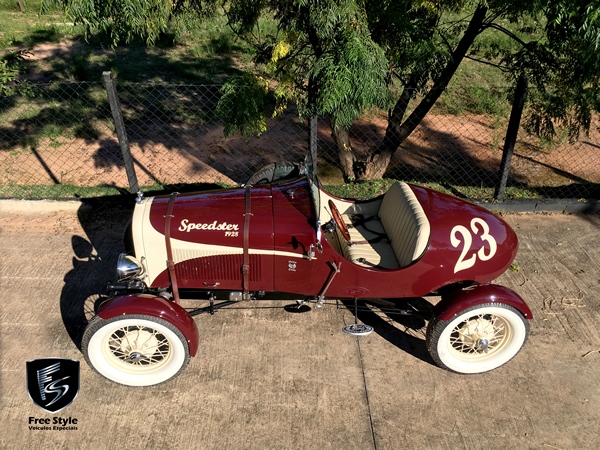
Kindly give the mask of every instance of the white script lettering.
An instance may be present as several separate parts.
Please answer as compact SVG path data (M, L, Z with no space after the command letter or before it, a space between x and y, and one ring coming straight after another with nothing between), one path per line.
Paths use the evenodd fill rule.
M216 220L211 223L190 223L188 219L183 219L181 222L181 226L177 229L180 231L190 232L192 230L228 230L226 231L237 230L239 228L237 224L228 224L227 222L223 222L218 224Z

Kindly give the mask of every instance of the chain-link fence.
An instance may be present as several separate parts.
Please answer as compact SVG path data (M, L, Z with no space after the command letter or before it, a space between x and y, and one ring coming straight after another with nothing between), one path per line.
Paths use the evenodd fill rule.
M308 147L308 125L292 106L276 118L268 118L267 131L258 137L224 136L222 119L217 112L222 87L173 84L118 83L117 89L131 155L140 187L145 191L211 187L244 183L256 170L273 161L301 161ZM129 183L104 83L56 83L34 86L35 97L0 97L0 197L33 198L105 196L129 192ZM497 182L510 105L493 113L448 107L443 98L393 155L384 176L391 178L443 187L450 192L470 198L492 199ZM550 143L528 136L522 129L516 144L505 198L598 198L600 179L600 141L597 116L588 135L573 145L566 140ZM365 157L381 144L389 120L384 112L372 112L356 122L350 131L352 147L358 157ZM320 170L325 185L343 182L336 145L327 120L319 119L317 128Z
M109 120L110 112L104 86L100 83L57 83L34 86L34 97L0 97L0 197L45 197L76 196L85 187L108 185L119 181L106 177L106 168L98 158L115 139L113 129Z
M466 198L489 200L493 199L500 181L500 170L511 109L507 99L504 107L494 106L491 112L475 112L462 109L457 113L445 105L443 96L438 103L394 153L385 172L385 177L431 186ZM528 134L524 129L520 128L512 156L504 199L540 198L553 199L600 199L600 118L595 116L589 134L570 144L566 133L550 141ZM370 154L382 147L388 124L388 116L386 111L367 115L353 125L349 134L353 150L358 159L368 159ZM319 123L319 154L328 167L321 169L331 175L329 179L323 176L325 183L336 184L341 182L339 151L327 120L321 119Z
M160 191L190 185L235 185L245 182L256 170L273 161L286 160L300 161L305 153L307 129L293 109L268 122L267 131L261 137L245 138L236 135L225 139L222 121L215 112L220 96L220 86L164 85L128 83L118 85L118 95L132 158L140 187L144 190ZM57 83L35 86L35 97L0 97L0 197L35 197L39 198L62 197L91 197L129 192L128 179L104 83Z

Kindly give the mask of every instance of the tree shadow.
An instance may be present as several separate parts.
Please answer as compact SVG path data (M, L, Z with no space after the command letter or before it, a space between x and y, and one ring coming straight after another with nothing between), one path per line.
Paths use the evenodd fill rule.
M394 154L384 177L423 183L436 182L444 182L450 185L462 186L467 185L494 187L496 182L500 159L485 161L475 158L458 137L451 133L437 130L426 118L413 133ZM382 143L385 132L384 125L377 123L355 123L350 132L353 147L360 155ZM337 149L330 136L331 130L327 127L323 127L319 132L320 148L325 151L319 154L330 163L337 164ZM513 176L513 181L519 181L519 176ZM326 152L327 156L322 155Z
M213 39L199 49L194 47L176 45L175 35L170 33L163 34L151 47L137 37L125 45L112 49L112 40L108 32L99 32L90 36L78 35L66 39L57 27L50 27L46 29L36 29L15 44L18 47L29 48L31 53L25 64L29 74L24 77L39 82L69 81L74 82L102 82L102 71L112 71L121 82L146 82L212 84L221 84L230 77L241 73L238 61L242 56L243 48L237 44L219 45L220 38Z
M307 145L307 126L298 119L297 110L293 105L279 118L269 118L266 133L255 137L224 136L222 122L215 109L221 95L220 86L227 78L241 73L239 45L226 46L213 39L213 52L199 53L190 48L173 47L173 36L165 36L151 49L138 40L114 51L110 50L110 35L101 32L85 41L82 36L75 37L54 53L48 67L33 58L29 63L31 69L50 74L45 80L77 80L73 82L36 84L34 99L14 98L0 99L0 153L17 154L0 164L1 183L6 184L37 184L41 172L53 183L79 183L77 171L103 172L107 174L93 177L96 183L127 187L127 182L101 73L107 69L117 74L117 88L135 164L143 185L158 184L180 186L187 183L220 182L227 184L243 183L257 170L267 164L281 160L302 161ZM451 122L440 128L434 125L437 115L426 118L392 158L386 177L424 183L443 183L457 195L465 196L462 188L475 187L495 188L502 151L488 145L478 136L458 136ZM571 177L572 183L550 188L533 186L542 195L597 196L598 186L568 172L558 169L553 172L557 177ZM385 121L359 121L352 127L351 136L359 153L379 145L385 132ZM322 160L334 167L339 166L336 148L326 125L319 123L319 153ZM531 179L522 171L510 170L508 185L514 187L532 187ZM72 176L63 181L61 166L74 166L73 157L91 161L91 165L74 168ZM35 43L58 38L55 30L40 30L29 37ZM23 168L30 164L22 149L35 149L39 168L35 171ZM520 160L552 173L552 168L532 158L528 161L515 154L514 162ZM70 145L79 147L81 152L62 152ZM482 129L486 124L477 118L473 123ZM179 51L177 61L169 51Z
M232 45L226 54L195 55L183 52L176 62L164 49L172 47L171 37L166 37L151 49L138 40L113 52L108 51L110 40L106 33L90 37L88 43L77 37L53 54L50 79L72 79L85 81L44 83L34 84L35 98L0 99L0 109L6 119L0 123L0 152L19 154L8 163L0 165L0 173L4 173L4 184L36 185L42 173L52 182L78 185L86 175L100 185L110 183L126 188L127 182L104 85L100 80L102 71L111 70L118 73L116 85L135 166L143 185L167 184L178 185L220 181L226 184L243 183L257 170L270 163L285 159L303 160L306 146L306 127L298 118L296 109L292 106L281 117L269 119L268 132L256 137L224 136L222 121L215 110L221 96L220 85L229 77L240 73L236 53L238 46ZM23 169L28 164L26 153L35 148L39 167ZM70 178L57 175L65 167L77 165L73 158L91 162L74 167ZM30 60L31 69L40 69L38 61ZM214 43L216 51L223 44ZM155 83L169 80L169 85ZM71 147L81 147L80 154ZM115 178L113 169L120 171Z
M17 35L12 41L12 47L25 47L30 48L36 46L34 45L49 43L58 43L64 38L64 34L57 26L51 25L45 28L35 28L28 30L27 34Z
M439 183L459 197L469 197L463 192L468 192L474 188L485 188L492 192L498 183L502 150L486 141L488 136L469 134L452 128L454 119L444 116L432 116L425 119L394 154L384 177L420 183ZM507 185L511 187L524 188L540 196L555 198L590 197L594 198L598 196L598 184L565 170L553 166L531 156L523 155L515 151ZM353 148L360 157L382 143L387 123L381 120L355 122L350 131ZM338 151L331 136L331 128L322 120L318 127L319 145L319 156L328 166L339 167ZM484 123L478 123L477 130L484 127ZM545 152L539 151L535 153L547 157ZM535 172L540 172L544 175L536 177ZM550 178L554 182L544 185Z

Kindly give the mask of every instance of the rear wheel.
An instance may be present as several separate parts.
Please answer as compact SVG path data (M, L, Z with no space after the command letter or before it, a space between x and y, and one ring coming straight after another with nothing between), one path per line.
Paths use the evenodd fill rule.
M178 375L187 365L190 358L188 344L182 333L174 326L163 319L144 315L124 315L105 320L97 316L89 324L83 336L82 347L85 359L97 372L114 382L131 386L149 386L162 383Z
M449 321L433 319L428 326L426 342L429 352L435 361L442 367L451 371L468 374L485 372L496 368L506 363L518 353L527 340L529 329L529 323L518 310L509 305L488 303L468 308Z

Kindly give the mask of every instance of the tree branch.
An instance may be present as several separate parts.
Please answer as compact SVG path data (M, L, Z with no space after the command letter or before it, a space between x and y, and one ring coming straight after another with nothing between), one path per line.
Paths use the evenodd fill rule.
M503 8L498 8L495 12L491 14L483 24L486 28L490 26L498 17L503 16L507 13L509 9L507 5Z
M402 111L404 98L400 99L395 108L398 112L389 124L382 144L372 158L386 157L388 161L391 156L402 143L414 130L433 106L435 102L443 92L476 38L481 32L488 9L487 4L480 3L475 11L469 24L456 48L452 53L452 56L430 90L424 97L406 120L399 116ZM382 171L374 175L384 175Z
M448 49L451 53L453 50L453 49L450 43L442 33L439 33L439 34L441 38L444 42L448 48Z
M525 42L513 33L510 31L499 25L494 23L489 23L486 27L495 29L505 34L519 43L525 48L528 49L530 44Z
M499 65L500 64L496 64L483 60L482 60L465 55L465 58L474 61L497 68L502 71L508 71L509 69L508 67Z

